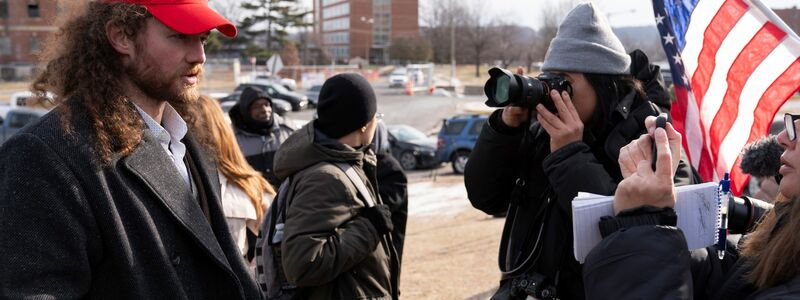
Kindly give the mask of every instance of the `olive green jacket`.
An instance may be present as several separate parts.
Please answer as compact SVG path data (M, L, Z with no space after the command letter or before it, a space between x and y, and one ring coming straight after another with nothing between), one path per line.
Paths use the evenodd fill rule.
M282 247L282 263L287 279L298 286L298 294L304 299L397 299L399 266L395 250L389 235L379 236L375 228L367 219L357 216L366 203L346 174L333 163L345 162L351 164L371 193L372 198L379 203L376 178L376 158L368 146L363 150L356 150L322 134L310 123L303 128L293 133L284 143L275 155L275 173L282 181L292 175L286 199L287 203L286 217Z

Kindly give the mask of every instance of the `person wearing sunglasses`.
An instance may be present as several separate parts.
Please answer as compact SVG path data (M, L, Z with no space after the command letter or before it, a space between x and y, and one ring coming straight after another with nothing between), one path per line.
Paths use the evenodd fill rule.
M676 218L673 208L676 200L672 182L671 153L679 151L681 136L670 124L664 129L654 129L654 118L646 119L647 126L654 137L658 151L656 172L646 166L650 165L650 156L639 159L639 168L620 183L615 193L614 206L615 217L600 222L612 221L618 225L603 231L603 239L589 254L584 265L584 280L587 298L623 299L797 299L800 295L800 224L800 149L797 144L797 127L800 123L800 115L786 114L784 119L785 129L777 135L777 140L784 150L781 156L779 173L783 176L779 186L779 194L773 207L765 212L764 216L752 231L728 247L729 253L720 260L712 247L689 251L682 231L675 226ZM648 136L646 141L633 141L628 147L650 146Z

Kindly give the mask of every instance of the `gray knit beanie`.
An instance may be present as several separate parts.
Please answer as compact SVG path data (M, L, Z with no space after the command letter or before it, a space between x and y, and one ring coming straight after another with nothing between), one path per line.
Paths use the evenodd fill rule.
M629 73L631 61L618 37L613 33L604 16L595 7L591 2L579 4L569 12L559 27L556 35L549 47L542 68L543 72L556 71L621 75Z

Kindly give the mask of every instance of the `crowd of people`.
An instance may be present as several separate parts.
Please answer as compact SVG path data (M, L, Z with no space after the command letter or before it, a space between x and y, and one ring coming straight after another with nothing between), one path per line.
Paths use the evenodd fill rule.
M54 94L56 109L6 142L0 152L0 298L77 298L262 299L267 295L280 299L398 299L408 200L407 178L392 155L374 91L365 77L348 73L331 76L321 87L316 118L301 128L290 128L272 110L272 98L256 88L246 88L230 112L230 125L215 99L199 94L197 86L205 61L204 46L213 28L230 38L237 35L236 26L208 7L206 1L109 0L91 2L66 22L44 54L45 66L32 85L36 95ZM800 239L796 234L800 221L800 152L797 148L797 115L786 115L783 131L771 139L770 156L780 151L777 170L759 172L763 190L765 216L731 237L724 259L712 247L690 251L676 222L674 186L700 183L696 170L684 162L680 134L670 124L656 129L654 116L670 112L670 98L658 70L640 50L627 53L599 10L591 2L577 5L564 19L550 45L541 71L564 76L573 89L548 93L554 108L509 106L496 110L485 124L465 170L465 184L472 206L490 215L507 214L499 254L501 281L493 299L780 299L800 296ZM580 192L614 195L614 214L598 222L603 238L582 264L573 258L571 200ZM272 265L253 258L266 253L277 259ZM271 203L281 203L280 216Z

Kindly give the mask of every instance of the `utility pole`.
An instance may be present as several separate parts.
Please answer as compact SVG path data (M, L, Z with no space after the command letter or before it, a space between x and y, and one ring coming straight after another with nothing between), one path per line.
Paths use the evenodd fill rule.
M451 43L450 47L451 69L451 84L456 77L456 70L455 47L455 34L454 11L455 11L454 4L454 0L449 0L450 13L449 11L450 35Z

